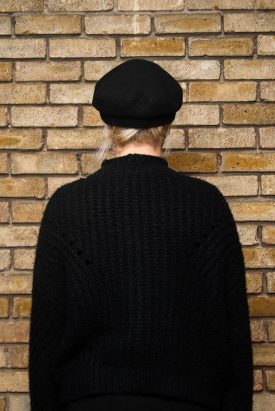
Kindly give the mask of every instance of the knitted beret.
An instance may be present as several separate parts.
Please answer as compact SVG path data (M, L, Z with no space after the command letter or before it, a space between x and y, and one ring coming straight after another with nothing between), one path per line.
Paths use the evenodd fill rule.
M176 113L181 107L183 99L183 91L178 81L159 65L151 61L138 58L130 59L116 66L100 78L96 83L92 100L92 104L99 112L101 118L106 124L132 128L145 128L154 127L170 123L174 120Z

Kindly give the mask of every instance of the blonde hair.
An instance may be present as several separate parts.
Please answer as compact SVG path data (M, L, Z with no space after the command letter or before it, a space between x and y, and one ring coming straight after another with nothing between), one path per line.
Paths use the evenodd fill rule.
M100 147L97 151L95 155L98 161L100 162L107 157L107 153L110 151L114 151L114 147L123 147L129 143L134 141L138 143L143 143L150 144L156 147L160 145L163 151L163 157L168 157L171 151L167 148L163 149L163 145L170 132L171 123L166 124L161 126L146 128L137 129L135 128L128 128L116 126L112 126L104 123L103 132L103 139L102 143Z

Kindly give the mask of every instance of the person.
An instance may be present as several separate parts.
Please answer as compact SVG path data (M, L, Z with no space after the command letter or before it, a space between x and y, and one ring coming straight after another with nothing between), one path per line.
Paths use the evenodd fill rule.
M164 145L176 114L182 104L182 89L178 81L157 64L149 60L135 58L123 62L104 75L96 84L92 104L99 112L104 124L104 140L97 155L102 161L98 170L88 176L60 186L49 199L42 218L37 243L33 275L29 352L29 386L31 411L145 410L172 411L251 411L253 403L253 371L252 348L243 254L235 222L227 200L214 184L171 168ZM109 148L115 155L108 158Z

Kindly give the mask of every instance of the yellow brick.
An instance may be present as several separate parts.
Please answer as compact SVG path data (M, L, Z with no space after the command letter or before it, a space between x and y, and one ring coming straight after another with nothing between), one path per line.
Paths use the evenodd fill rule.
M243 103L237 104L233 104L228 103L223 106L224 117L223 122L226 124L257 124L261 125L266 124L275 124L275 104L269 104L259 103L247 104Z
M13 201L12 206L12 221L18 223L31 223L40 222L46 205L46 201L36 201L38 202L30 201Z
M275 390L275 371L273 370L266 370L267 382L267 389L270 390Z
M253 317L265 317L274 316L275 314L274 312L275 308L275 297L273 296L267 296L263 295L265 296L259 296L250 299L250 312ZM256 361L257 364L264 364L262 359L260 361L259 358ZM265 350L260 350L259 353L264 353L266 354ZM273 356L275 352L273 348ZM274 359L275 361L275 357L274 355ZM265 364L268 365L266 362Z
M41 130L35 129L31 130L25 129L18 129L6 128L4 129L0 129L0 149L38 149L42 147L43 143L42 134Z
M265 127L259 129L260 137L260 147L265 148L275 148L275 127Z
M10 250L6 249L2 249L1 251L0 249L0 270L8 269L11 263L11 255ZM3 202L1 202L1 205L5 203ZM0 208L0 212L2 211Z
M175 118L173 122L174 125L218 125L220 121L219 120L219 105L201 104L184 104L176 114Z
M97 160L94 154L88 153L86 153L81 156L81 165L82 173L85 174L91 174L98 170L100 167L100 161Z
M236 60L230 59L224 61L224 77L227 79L269 79L273 80L275 76L275 62L270 59L258 59L254 60L238 59Z
M81 16L73 15L46 15L43 14L39 15L20 15L16 16L15 33L18 34L77 34L81 33Z
M13 226L9 224L5 224L0 226L0 247L21 246L31 246L36 245L37 236L38 232L38 227L34 226Z
M275 365L275 352L274 345L271 344L267 345L256 344L254 348L254 362L253 360L254 365L258 366L262 365L266 366L270 366ZM275 299L274 297L266 297L258 297L252 300L254 303L252 307L256 315L254 316L270 316L274 315ZM263 410L272 409L273 408L263 408ZM268 308L268 303L270 305Z
M40 104L46 102L46 84L42 83L35 83L31 84L31 83L26 84L12 83L5 83L0 85L0 96L1 104Z
M9 58L13 59L28 58L44 58L46 54L46 44L45 39L8 39L0 39L0 58Z
M253 268L270 268L274 267L275 261L275 248L273 247L259 247L255 248L253 247L245 248L244 253L244 259L246 267Z
M91 34L146 34L150 33L151 27L151 19L149 15L109 15L103 14L105 15L89 15L84 18L86 33Z
M158 64L162 67L178 80L213 79L219 79L220 75L220 62L216 60L171 60L155 59L154 62Z
M1 318L10 316L9 315L9 299L6 297L0 297L0 316ZM1 407L0 409L1 411Z
M66 62L48 61L41 61L37 62L27 61L19 61L15 63L16 74L15 75L17 81L58 81L79 80L81 76L81 62L79 61Z
M192 82L189 86L189 101L252 101L256 99L256 82Z
M98 111L92 106L86 106L84 107L83 108L83 118L82 122L83 126L103 126L103 122Z
M0 35L10 35L11 33L11 21L10 17L6 16L0 16Z
M262 240L264 244L274 244L275 246L275 227L272 225L264 225L262 229Z
M232 13L224 15L224 28L225 32L258 32L258 31L262 32L267 31L267 32L275 30L275 12L270 12L246 13Z
M252 153L228 152L222 152L222 163L221 170L224 171L275 171L275 152Z
M11 169L13 174L31 173L32 174L65 174L63 173L74 174L78 172L77 164L77 160L75 154L52 153L50 152L39 152L34 154L32 153L27 153L23 154L19 153L12 153Z
M28 344L12 344L7 346L6 347L6 354L9 367L14 368L26 368L28 365L29 350L27 349L29 348ZM22 411L27 411L24 409L19 409Z
M48 4L49 10L56 11L105 11L113 9L114 3L113 5L113 0L77 0L48 0Z
M0 107L0 126L6 126L8 124L9 118L7 107ZM1 165L0 167L1 169Z
M7 223L9 220L9 206L8 202L1 201L0 204L0 222L3 223ZM0 159L1 161L1 157Z
M275 55L275 35L259 35L257 39L257 51L259 55Z
M57 104L86 104L90 103L91 104L93 96L94 90L95 85L94 84L79 82L80 83L58 84L50 84L50 102Z
M217 170L216 157L216 153L198 153L176 152L171 155L168 161L170 167L177 171L192 172L198 172L196 171L205 172L216 172Z
M12 107L11 111L12 121L12 125L16 127L20 126L27 127L61 127L76 126L78 121L78 108L73 106L57 107L43 106L45 107L27 107L19 106L17 107Z
M158 15L154 17L155 23L155 27L156 33L182 33L205 32L221 32L221 16L217 14L200 14L196 15L186 14L166 14L164 15Z
M254 9L255 4L255 0L186 0L186 7L191 10L204 9L208 10L215 9Z
M1 294L30 294L32 290L32 278L33 277L28 274L13 274L9 275L4 275L1 277L0 286L0 290ZM32 244L35 245L37 244Z
M114 60L95 60L91 61L85 61L84 64L84 78L87 80L91 80L95 81L99 80L102 76L112 69L118 65L122 63L122 61Z
M261 178L261 189L262 195L275 195L275 175L262 175Z
M12 80L12 66L11 62L0 62L0 81L8 81Z
M170 1L164 0L118 0L118 10L121 11L138 11L136 10L142 11L146 10L150 11L167 10L183 10L184 8L184 0L168 0Z
M275 101L275 81L273 82L262 82L260 86L260 99L268 101Z
M244 175L240 176L217 176L203 177L203 179L213 184L219 188L225 196L246 196L257 195L258 185L257 176L247 176Z
M92 58L90 57L114 57L116 54L116 48L115 39L107 38L94 38L90 39L78 38L70 38L62 39L56 38L58 39L50 39L50 43L49 47L50 53L50 57L65 57L69 58L84 57Z
M62 130L56 129L48 130L47 139L47 148L51 150L66 149L95 149L99 148L103 138L102 134L102 130L90 128L79 128L77 129L66 129Z
M28 411L30 406L30 399L29 394L25 394L11 395L13 394L9 395L9 402L10 410L13 411Z
M0 342L5 342L3 343L10 342L8 343L17 342L27 342L28 340L27 332L29 328L28 323L29 325L29 321L23 320L17 321L19 320L0 320ZM0 377L0 388L2 392L2 386L1 375Z
M51 196L57 189L58 188L63 185L79 179L79 176L59 176L55 177L48 177L48 197L52 197Z
M28 391L29 384L28 383L28 371L26 370L16 370L9 369L5 370L0 370L0 390L2 391L17 392L24 392ZM20 324L18 332L19 332L21 328L21 324Z
M230 207L236 220L241 221L273 221L275 218L275 201L230 201Z
M35 257L35 248L32 249L26 248L23 249L21 248L19 249L14 250L14 269L19 270L32 270L33 268Z
M222 37L217 37L213 38L188 38L189 48L189 55L192 56L235 56L252 55L254 46L252 38Z
M44 0L24 0L26 1L18 0L5 0L0 2L0 12L19 12L28 11L32 12L37 11L43 11L44 4Z
M274 293L275 291L275 273L273 272L268 272L270 273L266 273L267 285L267 291L270 293ZM275 332L275 326L274 328L275 323L273 320L272 322L272 335L274 335L275 336L274 332ZM269 331L271 331L271 330L270 323L269 327ZM272 339L275 339L275 337L274 338Z
M45 194L46 187L44 179L37 177L4 177L0 179L0 197L29 197L42 198Z
M13 302L13 306L12 317L15 318L19 318L30 317L31 305L31 298L29 297L14 297Z
M8 173L8 157L6 153L0 153L0 173Z
M256 136L255 131L252 127L246 128L225 128L221 127L217 128L208 128L193 128L189 130L189 147L192 148L251 148L256 147Z
M130 38L125 38L121 39L121 56L183 56L185 53L185 46L184 39L179 37L132 37Z
M254 272L252 273L248 273L246 279L247 279L246 283L247 287L247 292L250 293L261 293L263 289L263 285L262 274L261 272ZM257 325L257 334L260 334L260 338L264 338L265 333L265 329L261 325L263 324L258 324ZM259 329L259 325L262 327L260 328ZM255 338L252 339L255 340Z

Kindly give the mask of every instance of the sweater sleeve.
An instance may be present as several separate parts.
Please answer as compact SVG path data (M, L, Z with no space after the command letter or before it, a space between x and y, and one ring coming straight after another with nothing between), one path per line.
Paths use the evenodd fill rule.
M231 358L231 369L225 393L222 411L251 411L253 403L253 365L252 346L249 315L249 309L247 296L244 259L241 245L235 222L231 211L227 202L223 196L224 213L223 216L222 233L224 245L224 276L226 317L228 326L228 334Z
M58 390L54 380L54 354L61 339L65 324L64 301L64 283L63 279L64 275L60 255L60 244L56 235L52 232L53 226L53 221L51 215L54 201L50 199L44 212L39 231L33 273L31 317L30 322L29 345L29 391L30 395L31 411L57 411L62 409L57 400Z

